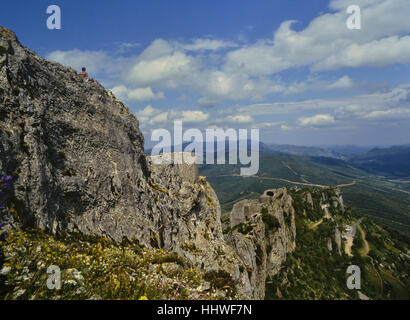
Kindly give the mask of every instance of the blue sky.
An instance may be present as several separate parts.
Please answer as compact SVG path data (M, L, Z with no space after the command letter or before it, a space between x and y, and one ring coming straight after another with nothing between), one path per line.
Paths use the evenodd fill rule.
M14 30L22 43L43 57L78 69L85 64L91 76L110 89L134 111L139 119L149 147L150 133L155 128L172 128L173 120L183 120L185 128L260 128L262 141L268 143L309 145L332 144L368 144L381 145L410 143L410 21L410 5L408 0L357 0L353 2L361 7L362 25L361 30L350 30L345 26L349 15L346 11L351 2L346 0L222 1L206 0L144 1L29 1L15 0L3 4L0 13L0 25ZM46 9L52 3L61 7L62 30L48 30L46 26Z

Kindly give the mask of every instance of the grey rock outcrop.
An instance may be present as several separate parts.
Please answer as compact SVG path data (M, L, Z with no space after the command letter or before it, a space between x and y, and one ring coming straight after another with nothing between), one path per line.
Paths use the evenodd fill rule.
M239 256L247 272L248 276L242 279L244 290L257 299L263 299L265 295L265 284L266 278L273 276L279 272L282 264L286 259L286 255L294 250L296 245L295 211L292 205L292 198L288 193L286 188L266 190L259 200L244 200L234 204L230 217L231 227L231 231L225 237L226 241L231 245ZM266 223L267 215L273 217L279 224L273 228L269 223ZM265 217L262 215L264 210Z

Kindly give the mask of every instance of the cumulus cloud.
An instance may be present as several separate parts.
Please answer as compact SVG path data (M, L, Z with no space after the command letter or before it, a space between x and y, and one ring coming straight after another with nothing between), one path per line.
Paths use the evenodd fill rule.
M69 66L77 70L77 71L81 71L82 67L86 66L88 71L92 73L97 73L106 71L111 71L113 65L112 60L105 52L99 51L85 51L77 49L73 49L75 50L63 51L58 50L52 52L46 56L47 59L53 61Z
M254 80L245 73L237 72L228 72L203 65L203 61L198 57L186 53L187 48L198 50L225 48L234 45L217 40L203 39L199 39L191 45L174 45L173 43L160 39L155 41L142 52L133 62L127 71L123 75L122 79L127 83L137 86L152 86L160 88L176 88L182 86L187 86L203 95L198 101L198 105L208 107L217 104L223 100L245 99L250 98L255 100L260 99L269 93L278 92L285 90L283 86L269 79L260 77Z
M194 59L181 52L175 52L171 54L162 56L152 59L142 60L138 60L124 76L124 80L129 83L139 86L150 85L164 86L173 88L183 83L187 74L192 74L196 68Z
M229 70L240 70L252 75L270 75L293 67L306 66L311 66L314 71L333 69L343 67L357 67L369 65L387 65L393 63L409 63L410 49L408 45L408 37L399 37L400 34L410 32L410 24L407 23L410 10L406 0L382 0L378 1L359 1L354 4L363 5L362 14L365 25L362 30L349 30L346 26L346 20L348 16L345 9L351 4L347 1L332 1L329 6L337 12L323 14L311 21L307 27L300 31L291 30L292 25L296 21L284 21L271 39L258 40L255 44L232 51L228 54L225 68Z
M229 122L238 123L248 123L253 121L253 118L251 116L247 115L236 115L232 116L228 116L227 119Z
M143 110L139 111L137 111L137 114L141 116L148 117L152 116L160 112L158 109L154 108L150 105L147 105Z
M149 122L152 125L158 124L162 124L168 122L168 112L161 112L150 119Z
M150 87L143 88L129 89L123 85L119 85L111 89L112 92L120 99L128 101L133 101L138 102L150 100L155 100L162 99L165 97L164 96L163 92L154 93Z
M178 116L176 120L182 120L180 121L191 123L202 122L208 119L209 118L209 114L201 111L182 111L182 115Z

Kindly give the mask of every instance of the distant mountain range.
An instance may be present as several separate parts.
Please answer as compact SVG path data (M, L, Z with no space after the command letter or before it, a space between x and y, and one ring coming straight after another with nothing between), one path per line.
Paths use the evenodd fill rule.
M311 146L307 146L285 145L264 145L266 151L271 152L277 152L287 154L297 155L304 156L317 156L334 158L339 159L346 159L346 156L341 153L326 148Z
M350 162L356 166L371 173L393 176L401 178L410 177L410 146L396 146L388 148L375 148L363 154L355 156L349 159Z
M377 147L341 146L313 147L287 145L264 145L264 152L279 152L284 154L288 154L304 156L334 158L344 160L348 162L352 165L373 174L403 178L410 177L410 145L393 146L385 148Z
M314 146L280 145L271 145L259 142L259 152L266 153L272 153L310 157L315 157L316 162L330 163L335 162L330 159L343 160L353 166L363 170L369 173L392 177L403 178L410 177L410 145L393 146L384 148L369 146L356 146L352 145L340 146L324 146L326 147ZM216 142L214 144L214 151L223 152L224 148L218 146ZM191 143L187 142L182 144L179 149L183 150ZM251 151L251 141L248 141L246 150ZM203 150L204 154L208 152L205 142L203 144ZM177 149L174 145L169 148L173 152ZM225 152L228 153L228 143L225 144ZM153 149L149 149L145 151L149 155Z

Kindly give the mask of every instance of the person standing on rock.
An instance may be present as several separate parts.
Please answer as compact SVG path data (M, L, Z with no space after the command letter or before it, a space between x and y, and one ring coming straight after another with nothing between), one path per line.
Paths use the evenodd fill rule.
M86 69L85 67L82 67L82 71L79 75L85 78L89 77L88 76L88 72L87 74Z

